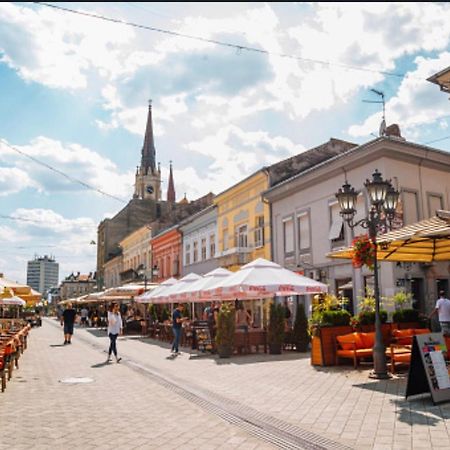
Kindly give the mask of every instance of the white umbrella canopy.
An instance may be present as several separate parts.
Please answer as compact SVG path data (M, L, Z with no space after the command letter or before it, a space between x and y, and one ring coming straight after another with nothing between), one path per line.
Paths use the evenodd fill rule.
M233 273L233 272L223 268L216 268L203 276L203 277L192 283L187 284L184 289L180 292L173 294L172 298L177 301L188 300L191 302L199 302L206 301L211 299L211 295L209 295L209 291L205 291L207 294L202 296L202 292L215 286Z
M131 284L111 288L107 289L104 293L104 297L110 297L108 296L115 297L122 296L126 298L132 297L140 295L144 293L144 285L137 284L133 283L129 283Z
M226 278L215 287L210 289L213 295L217 295L224 299L227 298L254 298L269 297L275 295L283 295L281 296L295 295L316 294L328 291L327 285L295 273L275 263L262 258L258 258L252 262L243 266L240 270Z
M159 284L155 289L154 289L143 294L135 298L136 302L141 303L152 303L154 298L158 296L171 286L175 284L178 280L172 277Z
M194 273L190 273L185 276L177 281L176 283L169 287L163 292L159 295L153 298L155 303L171 303L173 300L172 295L180 293L189 285L194 282L202 278L203 277L199 275Z
M19 297L15 296L10 296L12 297L6 297L0 298L0 305L3 306L25 306L26 304L26 302Z

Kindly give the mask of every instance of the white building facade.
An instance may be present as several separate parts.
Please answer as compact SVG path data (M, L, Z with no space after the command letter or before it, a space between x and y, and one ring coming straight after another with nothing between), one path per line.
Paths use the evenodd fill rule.
M218 239L217 232L217 207L211 206L184 220L180 225L180 230L182 234L182 247L183 251L182 264L182 276L192 272L199 274L204 274L218 267L218 260L216 256L218 247L217 246Z
M450 209L450 153L407 142L398 137L380 137L303 172L267 191L264 196L271 204L273 251L274 261L292 270L303 272L308 276L328 283L332 292L344 290L344 294L352 299L353 312L357 310L358 297L364 293L365 287L373 285L373 273L366 268L354 269L350 261L329 259L327 254L342 247L350 246L354 237L368 232L360 226L352 230L343 222L335 194L346 180L357 190L361 192L358 198L356 221L367 215L368 201L363 184L376 169L401 193L397 218L397 227L410 224L435 215L436 209ZM401 264L382 262L380 266L380 284L382 296L390 296L402 288L413 293L416 308L428 313L434 305L438 289L448 289L450 281L450 266L448 262L425 264Z

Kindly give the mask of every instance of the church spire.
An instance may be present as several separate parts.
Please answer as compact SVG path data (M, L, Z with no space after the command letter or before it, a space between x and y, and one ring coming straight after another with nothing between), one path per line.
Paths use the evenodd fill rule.
M174 184L173 178L172 161L170 161L170 169L168 185L167 196L167 201L171 203L175 203L176 199Z
M141 168L143 174L154 173L155 171L155 149L153 136L152 113L152 102L153 101L149 100L149 104L148 115L145 134L144 142L142 150Z

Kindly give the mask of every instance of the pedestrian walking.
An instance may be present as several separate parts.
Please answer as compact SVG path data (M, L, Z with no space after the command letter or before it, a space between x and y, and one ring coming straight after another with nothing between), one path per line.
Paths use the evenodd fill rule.
M437 300L435 309L432 312L429 317L431 319L437 312L442 332L445 335L450 336L450 299L445 297L445 293L442 289L439 293L439 299Z
M119 309L119 305L114 302L111 306L110 311L108 311L108 335L110 340L110 344L108 354L107 363L111 362L111 355L113 352L118 364L121 360L117 353L117 344L116 344L119 334L122 334L123 328L123 324L121 315Z
M66 308L63 313L61 319L61 326L64 326L64 345L71 344L71 339L73 334L74 324L77 316L76 311L72 306L72 303L68 303Z
M81 316L81 326L87 327L86 326L88 325L87 320L88 322L88 313L89 313L86 307L83 307L81 310L80 314Z
M174 336L173 345L172 343L171 353L179 354L179 344L181 336L182 328L182 324L187 318L182 315L184 308L184 304L178 304L173 313L172 318L172 327Z

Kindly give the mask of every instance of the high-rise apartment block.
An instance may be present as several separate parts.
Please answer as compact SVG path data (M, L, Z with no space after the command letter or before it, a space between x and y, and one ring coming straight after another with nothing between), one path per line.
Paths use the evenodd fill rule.
M43 294L50 288L58 286L59 272L59 265L53 257L46 255L42 257L35 256L34 260L28 261L27 268L27 284L39 292Z

